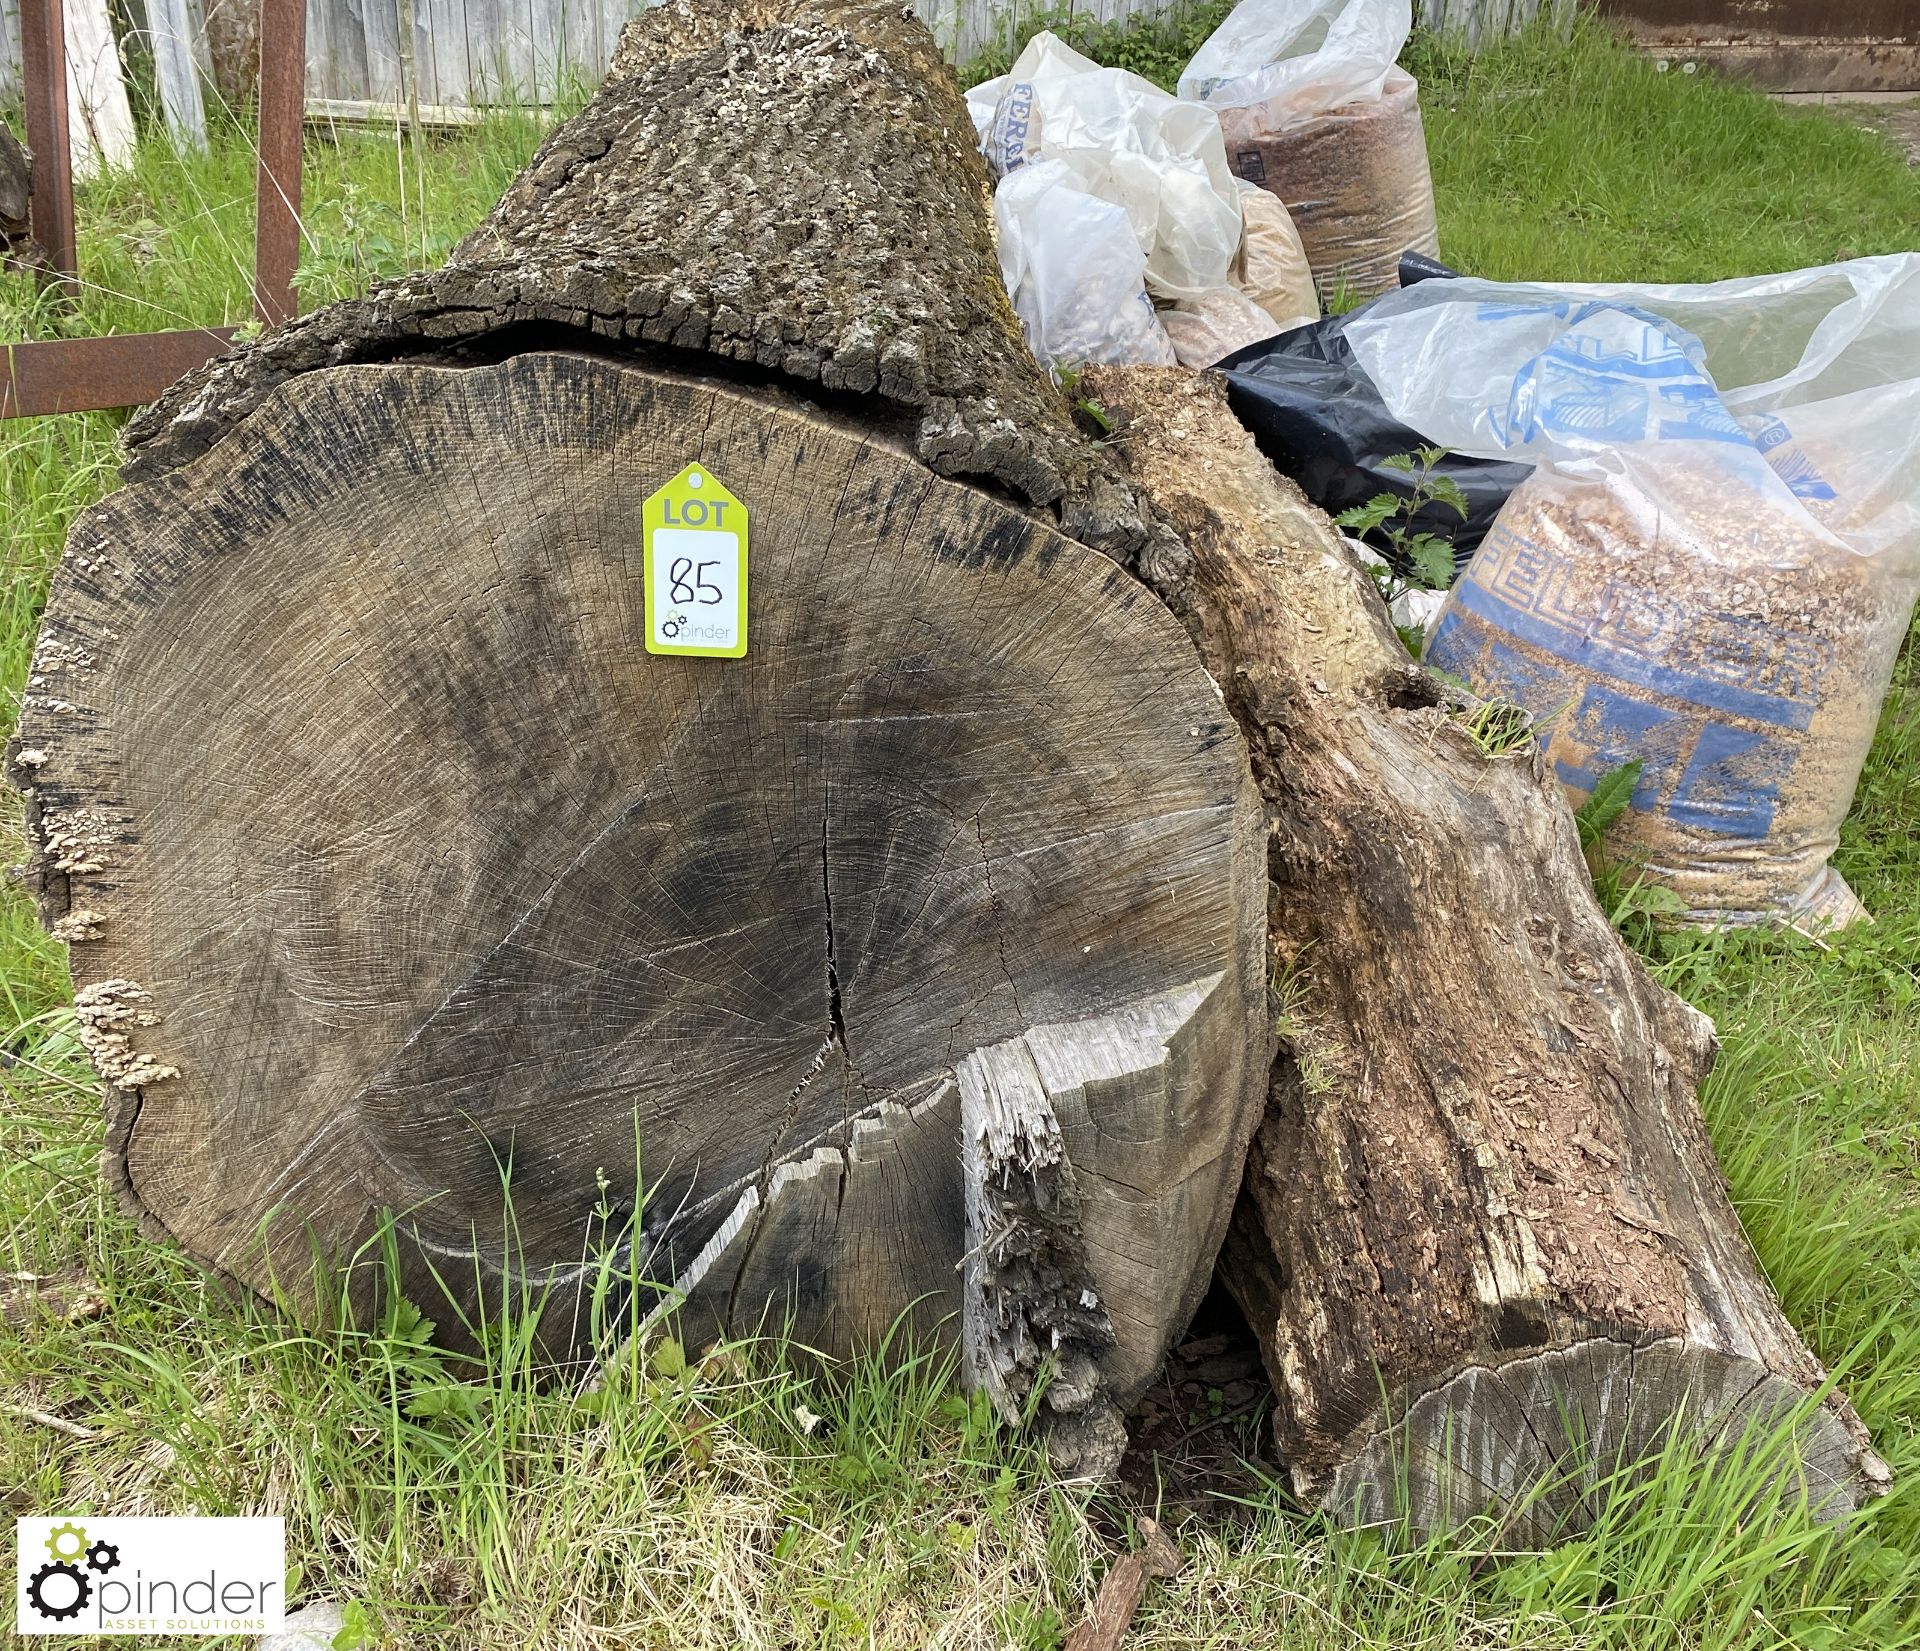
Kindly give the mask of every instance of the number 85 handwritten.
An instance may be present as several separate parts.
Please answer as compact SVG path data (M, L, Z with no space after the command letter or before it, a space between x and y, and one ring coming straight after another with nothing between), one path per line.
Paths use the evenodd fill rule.
M678 603L697 603L701 605L719 605L724 599L724 592L707 578L708 571L721 565L720 561L702 561L696 565L691 558L683 557L672 560L669 570L669 587L672 600Z

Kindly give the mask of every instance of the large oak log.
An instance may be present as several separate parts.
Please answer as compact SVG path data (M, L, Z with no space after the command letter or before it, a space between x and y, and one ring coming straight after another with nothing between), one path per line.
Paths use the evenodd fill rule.
M81 521L53 593L10 773L26 787L44 912L73 948L80 1023L110 1089L109 1174L150 1224L250 1283L298 1283L310 1250L351 1255L392 1211L404 1287L467 1312L515 1287L551 1291L542 1327L557 1353L590 1341L575 1285L599 1249L705 1332L784 1320L829 1354L874 1341L901 1314L959 1344L965 1375L1014 1417L1042 1390L1067 1460L1111 1460L1117 1411L1145 1386L1203 1283L1265 1106L1224 1272L1263 1336L1296 1485L1347 1515L1435 1524L1528 1494L1576 1453L1636 1455L1676 1418L1709 1429L1812 1390L1821 1373L1779 1314L1725 1202L1693 1099L1711 1035L1624 952L1590 899L1563 806L1534 765L1481 758L1410 663L1332 533L1259 463L1215 396L1182 377L1113 379L1095 392L1136 417L1116 449L1085 440L1024 346L998 278L969 120L924 31L892 4L678 0L630 26L609 79L446 265L290 324L193 375L129 429L129 489ZM638 567L640 500L695 461L753 510L750 648L741 661L648 655ZM1842 1503L1884 1474L1839 1398L1804 1424L1809 1465ZM1549 1492L1529 1531L1577 1526L1601 1491Z
M970 126L922 31L890 15L894 55L871 51L860 11L724 34L695 10L651 16L622 53L633 70L558 134L449 267L298 322L184 384L133 431L132 485L79 523L52 596L13 766L30 786L46 915L71 943L82 1035L110 1086L109 1173L145 1219L214 1266L308 1306L312 1260L369 1254L390 1211L403 1288L454 1338L482 1307L531 1292L552 1352L594 1352L582 1281L617 1325L628 1279L678 1305L693 1334L779 1329L835 1357L907 1329L958 1338L970 1378L1017 1418L1041 1382L1062 1452L1114 1456L1119 1409L1144 1390L1208 1281L1266 1082L1263 847L1245 748L1176 618L1130 573L1056 524L1119 544L1140 525L1028 355L994 271ZM642 501L694 462L750 510L749 651L743 659L656 656L645 649ZM825 406L778 391L767 370L835 392ZM939 478L964 469L1030 503Z
M1843 1396L1809 1407L1826 1374L1783 1316L1730 1207L1696 1100L1716 1047L1711 1022L1654 982L1599 911L1561 792L1533 741L1492 759L1434 680L1412 666L1370 582L1327 520L1260 456L1213 380L1145 369L1089 372L1081 383L1121 425L1114 443L1132 479L1193 556L1189 591L1197 641L1250 745L1268 816L1275 993L1283 1048L1220 1270L1256 1330L1276 1390L1275 1439L1299 1493L1360 1524L1404 1519L1424 1531L1494 1512L1521 1546L1580 1531L1676 1430L1709 1441L1797 1420L1797 1455L1814 1505L1835 1516L1888 1479Z

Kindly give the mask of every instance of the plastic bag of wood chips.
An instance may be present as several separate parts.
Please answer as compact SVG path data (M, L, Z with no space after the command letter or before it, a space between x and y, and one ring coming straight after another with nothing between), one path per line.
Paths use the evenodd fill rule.
M1320 308L1312 273L1300 237L1283 202L1276 196L1250 183L1235 179L1244 222L1241 248L1230 273L1231 284L1264 309L1280 332L1319 320Z
M1021 168L1000 183L994 201L997 247L1003 278L1036 357L1051 370L1055 362L1077 366L1088 363L1173 365L1177 359L1144 285L1145 261L1124 208L1084 192L1064 162L1047 161Z
M1399 257L1409 249L1437 256L1438 244L1432 189L1415 81L1394 65L1412 24L1410 0L1243 0L1194 56L1179 81L1180 96L1204 101L1220 115L1230 166L1238 176L1276 194L1288 207L1324 299L1363 298L1396 286Z
M1224 287L1195 299L1185 300L1160 312L1160 320L1180 365L1197 369L1210 367L1229 354L1275 335L1279 329L1270 315L1244 293L1232 287Z
M972 88L967 97L991 171L1002 179L1039 160L1058 160L1070 168L1083 191L1125 208L1145 258L1147 284L1156 297L1193 298L1227 283L1242 237L1241 209L1217 117L1209 108L1171 96L1135 73L1098 66L1044 30L1030 42L1008 75Z
M1347 342L1393 414L1461 452L1534 461L1451 595L1426 650L1429 664L1529 708L1563 783L1577 796L1632 759L1644 766L1615 840L1703 922L1847 922L1865 913L1828 861L1870 743L1920 582L1920 255L1903 255L1712 286L1531 288L1470 281L1428 282L1382 299L1346 331Z

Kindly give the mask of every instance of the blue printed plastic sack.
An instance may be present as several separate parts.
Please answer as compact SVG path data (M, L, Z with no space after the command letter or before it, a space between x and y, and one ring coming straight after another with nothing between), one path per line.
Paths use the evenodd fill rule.
M1713 286L1539 289L1469 281L1429 282L1379 301L1346 337L1394 416L1455 451L1537 464L1507 503L1449 599L1427 646L1429 664L1529 709L1560 777L1576 797L1631 759L1644 767L1615 842L1704 922L1849 921L1864 912L1827 860L1849 805L1914 603L1920 547L1920 258L1906 255Z

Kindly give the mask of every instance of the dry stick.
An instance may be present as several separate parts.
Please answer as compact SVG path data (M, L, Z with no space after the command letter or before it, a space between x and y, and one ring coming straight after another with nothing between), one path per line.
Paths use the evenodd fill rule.
M1144 1546L1121 1557L1104 1577L1089 1618L1073 1630L1066 1641L1066 1651L1118 1651L1151 1579L1167 1579L1177 1576L1184 1568L1184 1558L1156 1521L1142 1516L1140 1525Z
M33 1407L8 1403L0 1405L0 1412L43 1426L81 1441L94 1441L100 1436L98 1432L45 1411Z

